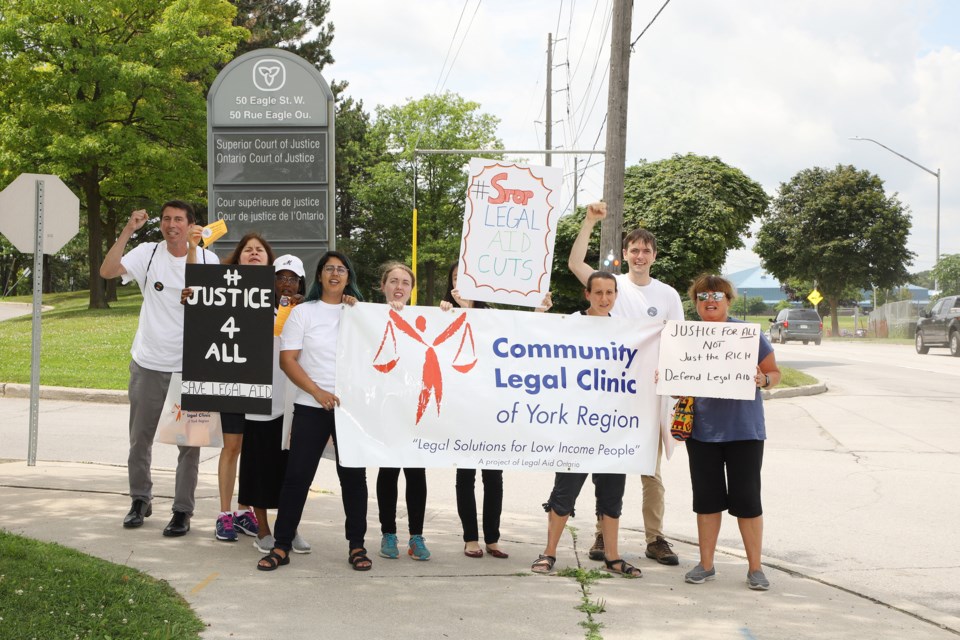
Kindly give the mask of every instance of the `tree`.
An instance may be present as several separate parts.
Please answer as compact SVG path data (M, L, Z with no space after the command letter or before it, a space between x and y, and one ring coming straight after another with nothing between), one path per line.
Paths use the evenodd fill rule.
M833 336L839 333L837 309L839 302L851 289L889 288L904 284L908 278L907 268L915 255L907 249L907 240L911 227L910 216L895 195L886 196L881 178L848 165L839 165L833 169L817 167L799 172L788 183L782 183L769 211L764 218L755 247L765 268L781 281L794 278L812 281L830 304Z
M933 273L937 280L941 292L946 295L956 294L960 293L960 254L941 255L937 266L933 269Z
M751 222L765 212L769 199L762 187L739 170L726 164L718 158L686 154L654 162L644 162L627 168L625 177L624 230L628 232L637 227L646 228L656 235L658 247L657 259L652 269L652 275L683 292L692 280L704 272L718 272L725 261L728 250L742 248Z
M416 171L416 203L418 210L418 302L430 306L443 292L438 288L445 285L445 267L457 258L462 227L467 177L464 168L469 158L462 155L436 155L418 156L414 167L414 149L457 149L502 148L502 143L495 137L498 118L481 112L479 103L467 101L455 94L446 93L409 101L405 105L388 107L378 106L376 119L368 137L368 146L382 157L363 178L354 183L359 212L350 238L344 242L358 259L358 266L363 282L373 289L379 284L375 270L381 263L391 260L409 261L411 257L411 242L414 177Z
M330 6L329 0L308 0L304 2L297 0L231 0L238 10L233 25L245 28L249 35L238 47L236 56L262 48L282 48L309 61L321 72L326 65L335 62L330 50L334 32L334 25L326 21Z
M216 65L228 62L245 31L231 25L236 9L224 0L0 0L0 159L5 183L24 170L59 175L80 197L87 227L91 309L107 307L103 284L97 272L106 242L111 242L116 220L132 202L148 207L173 196L200 201L205 187L205 92L216 73Z

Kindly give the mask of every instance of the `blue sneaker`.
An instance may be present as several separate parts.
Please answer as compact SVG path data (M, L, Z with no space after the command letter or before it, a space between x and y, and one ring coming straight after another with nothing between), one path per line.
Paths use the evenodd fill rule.
M379 554L382 557L390 559L396 559L399 557L398 542L396 534L383 534Z
M238 537L234 525L233 514L224 514L219 516L216 523L215 533L216 539L223 541L237 541Z
M234 514L233 526L242 533L253 537L257 537L259 532L259 524L255 515L252 511L247 510L243 512Z
M425 541L422 535L415 535L410 538L408 545L408 554L414 559L424 561L429 560L431 554L425 545Z

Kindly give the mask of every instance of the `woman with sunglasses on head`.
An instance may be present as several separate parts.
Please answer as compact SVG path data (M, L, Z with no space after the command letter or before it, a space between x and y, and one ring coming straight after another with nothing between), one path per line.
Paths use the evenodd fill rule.
M415 560L429 560L430 554L422 534L426 508L427 490L425 468L403 468L406 484L405 496L408 514L408 528L410 537L408 543L408 554ZM377 480L377 496L382 536L379 556L394 560L399 557L396 517L400 468L388 468L380 467ZM382 268L381 288L387 303L398 312L409 302L416 280L412 270L407 265L397 262L390 262Z
M748 400L694 398L694 427L690 438L686 441L693 492L693 509L697 514L700 563L685 575L686 583L699 584L715 578L714 556L721 525L722 512L726 510L737 519L748 560L747 585L752 590L767 590L770 584L762 571L761 560L763 524L761 498L761 469L766 432L761 391L779 384L781 376L772 347L765 335L761 332L754 384L756 388L755 398ZM736 292L728 280L716 275L702 275L689 287L689 294L703 322L741 322L727 315Z
M361 297L355 283L354 269L344 254L329 250L320 258L313 285L305 303L296 306L285 323L281 336L280 366L297 389L294 401L294 411L288 464L280 496L275 531L275 545L268 555L258 562L258 570L271 571L288 563L293 540L302 515L309 489L327 441L332 437L336 439L334 410L341 402L334 393L336 382L336 354L340 319L344 303L352 304ZM368 571L372 565L363 546L366 524L367 495L364 471L360 469L344 469L337 463L346 518L345 528L350 550L349 561L355 570Z

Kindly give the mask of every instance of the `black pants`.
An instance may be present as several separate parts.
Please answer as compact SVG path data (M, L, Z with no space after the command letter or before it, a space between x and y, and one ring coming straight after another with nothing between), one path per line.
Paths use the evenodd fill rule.
M405 497L408 514L409 535L422 535L425 515L427 492L425 469L421 468L404 468L406 487ZM377 480L377 495L381 528L383 534L397 534L396 516L398 497L399 468L380 468Z
M592 473L598 515L617 519L621 516L625 484L625 474ZM587 477L587 473L556 472L555 477L555 483L547 503L543 505L546 512L551 510L560 516L574 516L574 509L577 498Z
M362 467L352 468L340 466L339 453L337 453L337 471L341 489L342 500L345 514L345 534L350 550L366 547L364 543L367 526L368 492L366 480L366 469ZM334 433L334 441L336 444L336 433Z
M294 404L294 413L291 431L291 440L287 468L280 494L277 516L274 529L276 547L288 553L300 522L311 482L314 478L325 446L334 431L335 424L333 412L320 408Z
M489 470L485 469L481 471L483 487L483 521L484 543L489 544L497 543L501 537L499 529L503 496L503 472L499 470ZM474 542L479 540L477 518L477 507L475 495L475 487L476 469L458 469L456 475L456 487L457 507L462 526L464 542Z

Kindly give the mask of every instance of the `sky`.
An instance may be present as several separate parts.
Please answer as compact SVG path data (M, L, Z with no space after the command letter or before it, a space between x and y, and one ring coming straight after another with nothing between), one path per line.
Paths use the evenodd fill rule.
M960 7L954 0L806 0L797 3L762 0L671 0L641 38L640 34L665 2L661 0L634 0L631 40L637 39L630 62L627 165L688 153L718 157L760 183L770 196L801 169L849 164L876 173L910 211L913 225L907 248L915 254L911 273L934 266L937 178L873 143L848 139L856 136L874 139L934 172L941 169L940 255L960 252ZM331 0L330 19L336 28L332 48L336 62L322 71L327 80L349 81L347 92L372 113L377 105L392 106L439 91L456 92L500 119L498 134L507 149L543 149L544 135L547 37L554 37L553 106L554 148L604 148L612 0L419 0L413 3L390 0ZM580 182L576 200L581 204L602 198L602 155L578 160L591 165ZM748 249L729 253L724 273L760 265L746 237ZM573 158L555 155L554 166L563 165L566 178L561 202L573 207ZM542 157L525 155L531 164L542 164Z

